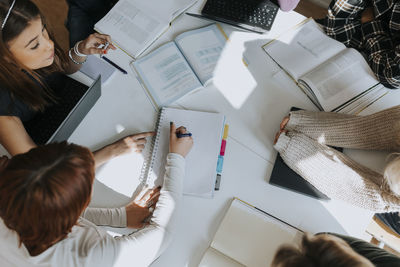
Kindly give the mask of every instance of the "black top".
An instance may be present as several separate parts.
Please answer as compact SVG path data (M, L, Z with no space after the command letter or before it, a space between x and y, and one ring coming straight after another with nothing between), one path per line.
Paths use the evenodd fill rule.
M16 98L12 99L10 94L7 89L0 85L0 116L15 116L21 119L22 122L25 122L33 118L37 112L33 110L28 106L24 103ZM56 82L60 80L60 76L65 76L61 73L57 72L51 74L47 77L44 78L44 83L46 83L55 93L57 96L57 91L58 87Z
M397 256L387 251L367 242L363 240L352 237L331 233L327 233L338 237L342 239L352 247L352 249L372 262L375 266L380 267L391 267L400 266L400 258Z

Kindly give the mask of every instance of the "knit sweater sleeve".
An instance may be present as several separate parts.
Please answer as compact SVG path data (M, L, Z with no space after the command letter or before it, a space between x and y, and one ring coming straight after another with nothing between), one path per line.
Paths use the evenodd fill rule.
M400 151L400 105L395 107L381 111L371 115L363 116L349 115L336 113L326 112L296 111L290 113L290 119L286 127L287 130L299 132L304 134L322 144L339 147L360 149Z
M327 146L319 143L305 135L297 132L288 132L287 135L281 134L275 146L285 162L288 166L323 193L333 199L339 199L356 206L376 212L400 211L400 198L395 197L383 184L383 179L382 175L357 163L338 151Z

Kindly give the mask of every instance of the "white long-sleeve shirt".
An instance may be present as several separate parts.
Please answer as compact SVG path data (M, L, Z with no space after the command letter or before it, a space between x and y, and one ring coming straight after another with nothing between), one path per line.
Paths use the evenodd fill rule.
M174 232L174 225L173 218L182 195L182 187L185 163L184 158L177 154L170 153L167 157L164 182L150 225L139 231L126 236L113 237L96 225L108 225L120 227L126 226L126 212L124 208L114 209L88 209L79 220L77 225L73 227L71 233L64 239L37 256L32 257L23 244L19 247L18 233L7 228L0 218L0 267L12 266L25 267L38 266L42 267L55 266L59 267L88 266L102 267L107 266L147 266L159 256L168 245Z

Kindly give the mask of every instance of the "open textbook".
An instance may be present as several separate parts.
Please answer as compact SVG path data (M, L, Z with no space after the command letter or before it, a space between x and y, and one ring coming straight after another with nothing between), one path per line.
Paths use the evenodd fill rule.
M110 35L117 46L134 58L136 58L148 47L163 33L169 28L171 22L177 17L194 4L198 0L148 0L144 1L140 0L119 0L111 10L99 21L95 25L95 30L101 33Z
M275 39L264 45L263 48L267 53L303 90L315 105L321 110L357 114L387 93L387 89L379 82L364 58L357 50L350 48L346 48L345 45L327 36L314 20L308 18L307 20Z
M214 70L227 39L226 35L223 31L219 24L211 24L211 25L201 28L185 32L177 36L173 42L168 42L145 56L130 64L137 74L139 80L154 103L160 107L165 106L175 101L189 92L202 87L212 80Z
M284 244L299 244L303 234L301 230L247 203L236 198L232 202L230 207L219 227L210 246L206 251L198 267L207 267L211 266L226 267L241 267L246 266L251 267L270 266L277 249Z
M96 179L107 186L112 185L111 189L129 197L137 196L143 187L147 186L151 187L155 186L162 185L165 172L166 157L169 151L170 121L174 122L177 127L184 125L191 134L194 140L194 144L191 150L185 159L185 175L183 185L183 194L207 198L213 198L216 179L218 158L221 146L222 138L225 122L225 116L221 114L169 108L164 108L160 111L156 127L156 134L152 140L148 140L145 149L142 154L133 152L114 158L101 167L101 171L97 171Z

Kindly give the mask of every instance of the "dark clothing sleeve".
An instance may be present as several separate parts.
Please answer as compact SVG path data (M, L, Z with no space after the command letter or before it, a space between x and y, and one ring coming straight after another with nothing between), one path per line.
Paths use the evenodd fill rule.
M370 1L362 0L333 0L329 7L327 16L322 22L325 31L327 35L345 44L346 46L354 48L365 54L369 65L381 83L388 88L400 88L400 41L400 31L398 26L400 23L400 2L392 0L374 0ZM362 12L369 6L373 7L375 18L373 21L366 23L361 23Z
M113 0L67 0L68 6L69 6L67 22L67 27L69 31L70 40L70 47L72 47L79 41L87 38L90 34L94 32L94 25L103 17L107 14L107 13L117 1Z
M333 235L342 239L355 251L369 260L377 267L391 267L400 266L400 258L393 254L387 251L367 242L363 240L352 237L347 236L333 233L326 233L332 235Z
M400 88L400 46L395 44L391 35L380 20L376 20L362 25L362 31L364 42L365 53L367 56L367 60L373 71L377 76L378 80L385 86L389 88Z
M36 112L28 107L28 106L17 99L11 97L10 93L6 90L0 88L0 116L13 116L17 117L21 119L21 121L26 121L32 118L36 113Z

